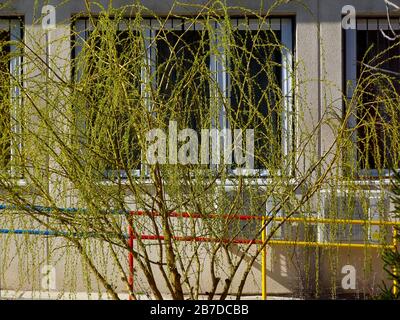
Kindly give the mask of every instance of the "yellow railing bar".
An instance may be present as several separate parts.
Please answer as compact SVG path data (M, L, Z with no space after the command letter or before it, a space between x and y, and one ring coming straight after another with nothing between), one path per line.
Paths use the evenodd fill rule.
M269 217L265 219L268 220L278 221L293 222L297 222L314 223L331 224L329 223L338 224L357 224L380 225L387 225L389 226L400 225L400 221L388 221L366 220L357 220L345 219L311 218L297 218L289 217L291 218L277 217Z
M276 221L313 223L332 224L337 224L376 225L381 226L379 225L395 226L400 225L400 221L387 221L365 220L339 219L317 218L299 218L269 217L263 216L261 220L263 229L262 232L262 240L263 248L261 253L262 267L262 299L266 301L267 297L267 247L265 243L267 236L265 225L265 221ZM353 243L343 243L321 242L296 241L276 240L269 240L268 245L293 245L317 247L334 247L357 248L384 248L393 247L395 249L397 246L397 232L396 228L393 228L393 245L362 243L357 244ZM397 285L397 281L393 279L393 294L397 294L398 290ZM393 273L396 277L397 273L396 268L393 268Z
M267 234L266 229L265 227L262 231L262 243L264 246L262 250L262 276L262 300L266 300L267 292L267 268L266 264L267 260L267 254L266 250L267 250L265 243ZM264 226L264 221L265 219L263 217L262 222L262 226Z
M296 241L274 240L270 240L267 244L276 245L295 245L304 246L325 247L336 247L357 248L387 248L392 246L390 245L377 244L361 243L344 243L322 242L318 242Z

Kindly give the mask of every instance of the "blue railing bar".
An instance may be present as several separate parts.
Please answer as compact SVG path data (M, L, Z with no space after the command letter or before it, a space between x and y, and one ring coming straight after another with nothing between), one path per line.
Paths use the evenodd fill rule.
M28 235L53 236L59 237L64 236L71 236L79 238L88 237L95 237L98 233L93 232L85 233L72 233L64 231L41 230L33 229L0 229L0 234L7 234ZM123 234L124 239L125 238L129 238L129 234Z

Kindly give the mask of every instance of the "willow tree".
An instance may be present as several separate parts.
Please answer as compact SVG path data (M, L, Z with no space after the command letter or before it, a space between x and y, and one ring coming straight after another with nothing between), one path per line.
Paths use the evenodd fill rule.
M88 5L87 15L72 20L72 53L56 51L57 43L71 39L50 38L46 51L39 41L3 41L2 46L17 45L24 54L24 82L4 67L2 71L2 107L13 111L22 100L24 113L11 119L22 130L2 130L2 161L13 170L1 171L1 201L7 205L0 216L10 230L25 229L47 230L47 260L65 264L65 290L76 290L76 259L81 259L87 290L106 290L108 295L117 300L121 282L132 298L137 299L139 291L155 298L196 299L202 294L223 299L232 294L240 298L261 253L272 239L278 237L287 220L292 216L305 217L319 209L318 193L325 184L335 189L343 179L342 167L351 167L350 146L355 127L349 128L346 121L338 121L338 115L328 108L317 124L303 126L305 115L311 108L304 95L301 111L293 107L294 96L298 89L294 77L297 66L292 56L292 41L281 27L291 28L290 19L280 22L280 29L275 28L270 13L283 2L278 0L265 15L242 8L231 8L217 1L207 6L196 7L197 15L189 17L172 15L162 19L140 5L106 9L97 4ZM336 138L322 155L318 155L317 138L321 126L331 126ZM38 249L37 238L25 236L24 250L17 250L17 259L26 254L34 256ZM293 231L292 239L300 237L306 240L315 236L312 226L301 223L302 236ZM20 90L21 100L5 98L11 87ZM59 66L70 53L72 57L71 68ZM8 113L1 113L3 127L10 126ZM14 52L1 57L3 66L7 66ZM249 18L231 19L231 12L239 12ZM27 185L22 188L14 183L22 177ZM350 117L354 109L346 108L345 120ZM349 106L356 104L359 95L355 94ZM7 248L11 240L2 243Z

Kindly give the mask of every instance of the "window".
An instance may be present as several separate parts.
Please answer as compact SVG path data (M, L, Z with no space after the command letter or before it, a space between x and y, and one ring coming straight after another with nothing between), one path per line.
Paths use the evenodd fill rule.
M230 107L227 113L229 126L233 129L254 129L255 141L255 168L265 174L267 168L277 168L282 163L283 139L289 138L284 135L282 124L285 110L284 94L289 98L290 92L283 93L282 76L287 77L282 67L282 49L280 45L283 40L290 41L290 39L282 39L281 25L282 20L271 21L277 25L270 25L254 20L234 19L230 47L228 66L228 90ZM283 31L287 33L291 33L288 29ZM285 43L290 47L291 43ZM290 38L286 33L285 37ZM288 28L290 24L284 26Z
M152 73L149 77L152 84L155 89L149 107L161 128L167 127L171 121L176 122L177 130L192 129L197 134L198 150L191 150L192 154L197 153L198 157L192 160L191 165L201 163L200 156L202 139L201 134L201 129L210 129L212 120L210 104L210 87L211 77L210 62L211 56L210 35L203 20L197 18L195 22L190 18L174 18L162 21L154 19L146 19L146 43ZM183 141L179 138L177 150L188 141Z
M266 234L274 239L289 240L294 240L289 237L295 235L297 240L298 234L293 232L291 224L284 224L280 226L281 221L273 221L272 218L283 218L290 206L281 199L277 196L265 196L270 193L264 186L254 186L245 186L242 191L236 186L226 186L217 193L217 212L221 215L231 215L237 217L228 217L223 220L221 226L221 232L227 238L248 239L246 240L257 239L261 239L262 234L260 231L264 223L267 223L266 227ZM258 216L260 219L250 219L249 216ZM266 217L264 221L260 218L263 216ZM241 215L241 219L236 219ZM268 219L272 219L268 223Z
M291 19L232 19L230 31L231 36L228 45L224 34L226 30L222 21L198 19L194 22L189 18L173 18L163 21L156 19L144 19L141 29L142 34L137 33L138 39L143 39L142 51L134 53L142 60L141 70L137 69L133 72L137 79L130 81L131 87L140 101L133 101L136 106L151 112L160 128L165 129L170 121L176 121L179 128L191 128L198 132L202 129L217 129L221 132L225 129L254 129L257 152L265 161L256 160L256 170L251 170L251 174L268 175L268 167L282 163L283 155L287 155L291 152L293 136L292 106L293 102L292 87L292 65L293 43ZM88 45L91 34L88 20L79 20L74 24L78 35L74 52L76 57L84 46ZM141 157L138 147L129 147L135 154L139 164ZM126 45L121 46L119 54L127 56ZM81 79L83 70L76 69L76 76ZM98 72L89 69L85 72L95 74L100 79ZM240 168L230 167L232 173L238 173ZM123 37L125 33L120 30L117 37ZM143 165L136 168L138 172L145 169ZM95 99L102 96L101 89ZM134 144L134 132L133 137L128 139ZM115 145L121 137L116 137ZM87 116L93 123L93 117Z
M291 152L293 135L292 104L292 65L293 43L291 19L272 19L231 19L231 25L228 29L222 21L193 21L182 19L170 19L164 22L161 30L159 21L151 19L146 22L149 27L150 60L157 75L156 85L162 98L155 111L163 114L162 106L170 101L183 111L178 122L198 131L203 128L255 130L255 148L264 161L255 160L256 170L251 170L251 174L268 175L267 166L274 164L265 160L274 158L275 164L282 164L282 155L287 155ZM209 67L209 76L204 72L197 72ZM226 41L226 33L231 34L230 43ZM239 173L239 169L231 166L233 173ZM183 94L179 96L174 95L174 89ZM187 87L182 91L179 84ZM278 155L275 159L272 154Z
M265 214L265 196L260 189L257 187L252 188L250 187L240 191L235 187L225 187L218 196L218 207L217 212L223 217L221 223L221 234L227 239L244 239L248 240L257 239L261 239L261 235L260 230L262 226L262 220L258 219L249 219L243 218L239 219L239 216L261 216Z
M21 129L20 125L21 107L21 99L20 92L22 72L21 64L22 59L17 42L22 40L22 25L20 19L0 19L0 76L1 78L0 87L0 163L1 169L5 169L13 175L17 174L16 171L16 165L21 153Z
M253 173L263 176L268 175L270 170L279 169L282 165L284 157L289 155L292 151L293 127L292 110L293 106L292 85L292 60L293 48L292 23L291 19L273 19L264 20L252 19L232 19L232 35L230 41L230 51L227 55L228 59L226 70L227 82L222 85L227 94L229 108L226 113L226 124L229 128L254 129L254 139L255 157ZM232 167L234 172L238 172L238 168Z
M180 127L193 129L200 133L201 128L210 127L209 118L210 103L209 98L209 66L210 48L208 34L198 21L192 28L188 28L188 26L183 19L170 19L162 29L155 30L156 38L154 49L155 49L155 61L153 61L156 71L157 90L159 103L155 111L160 116L164 119L167 125L169 120L175 120ZM172 115L175 119L170 119Z
M319 225L319 241L342 242L374 242L389 241L390 233L390 228L384 226L372 225L368 224L368 221L387 221L390 205L390 198L381 190L356 191L346 190L341 191L327 190L322 190L321 194L322 198L322 218L345 220L358 220L365 221L365 224L338 223L322 224Z
M78 20L75 25L75 29L77 36L74 52L76 59L75 78L87 94L84 105L77 109L79 116L83 115L82 123L77 127L83 128L83 137L82 141L95 170L105 178L125 178L128 170L131 175L139 175L141 165L141 153L137 133L140 126L134 114L141 111L141 68L143 64L143 51L142 40L137 31L120 27L112 38L100 28L93 31L88 20ZM78 56L83 51L84 55ZM80 57L84 61L79 61Z
M350 128L357 128L353 137L354 145L354 157L357 162L357 167L361 173L374 176L384 169L398 168L400 159L399 146L400 119L398 110L399 98L395 93L400 93L400 79L398 75L400 71L400 46L398 40L392 41L386 38L382 33L383 30L389 37L391 33L387 19L357 19L357 30L345 30L345 76L348 102L353 101L354 109L348 122ZM391 20L392 28L400 32L399 21ZM357 80L361 90L354 91Z

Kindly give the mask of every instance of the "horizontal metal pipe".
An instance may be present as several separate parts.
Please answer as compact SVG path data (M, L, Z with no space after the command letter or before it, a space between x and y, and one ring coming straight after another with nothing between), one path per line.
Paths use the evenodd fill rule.
M23 235L21 234L34 235L53 236L59 235L58 234L58 233L53 231L45 230L25 229L0 229L0 234L14 234Z
M336 247L359 248L385 248L390 247L393 245L375 244L371 244L367 243L363 244L345 243L336 243L316 242L276 240L270 240L267 245L282 245L320 247ZM95 236L95 233L79 234L73 234L63 231L38 230L28 229L0 229L0 234L34 235L53 236L58 236L91 237ZM221 239L204 237L176 236L172 238L177 241L210 242L221 242L239 244L262 244L263 240L255 239L251 240L247 239ZM140 240L164 240L165 236L149 235L141 235ZM128 238L137 239L137 237L131 237L127 234L123 234L124 238Z
M7 234L28 235L32 235L53 236L57 237L62 236L70 236L79 238L90 237L94 237L100 235L100 233L93 232L83 233L85 232L78 233L74 233L63 231L42 230L34 229L0 229L0 234ZM124 234L123 237L128 238L128 235Z
M334 243L318 242L296 241L273 240L272 240L268 241L268 245L294 245L316 247L337 247L358 248L387 248L392 247L392 245L376 244L371 244L367 243L365 244L359 243L361 244L347 243Z

